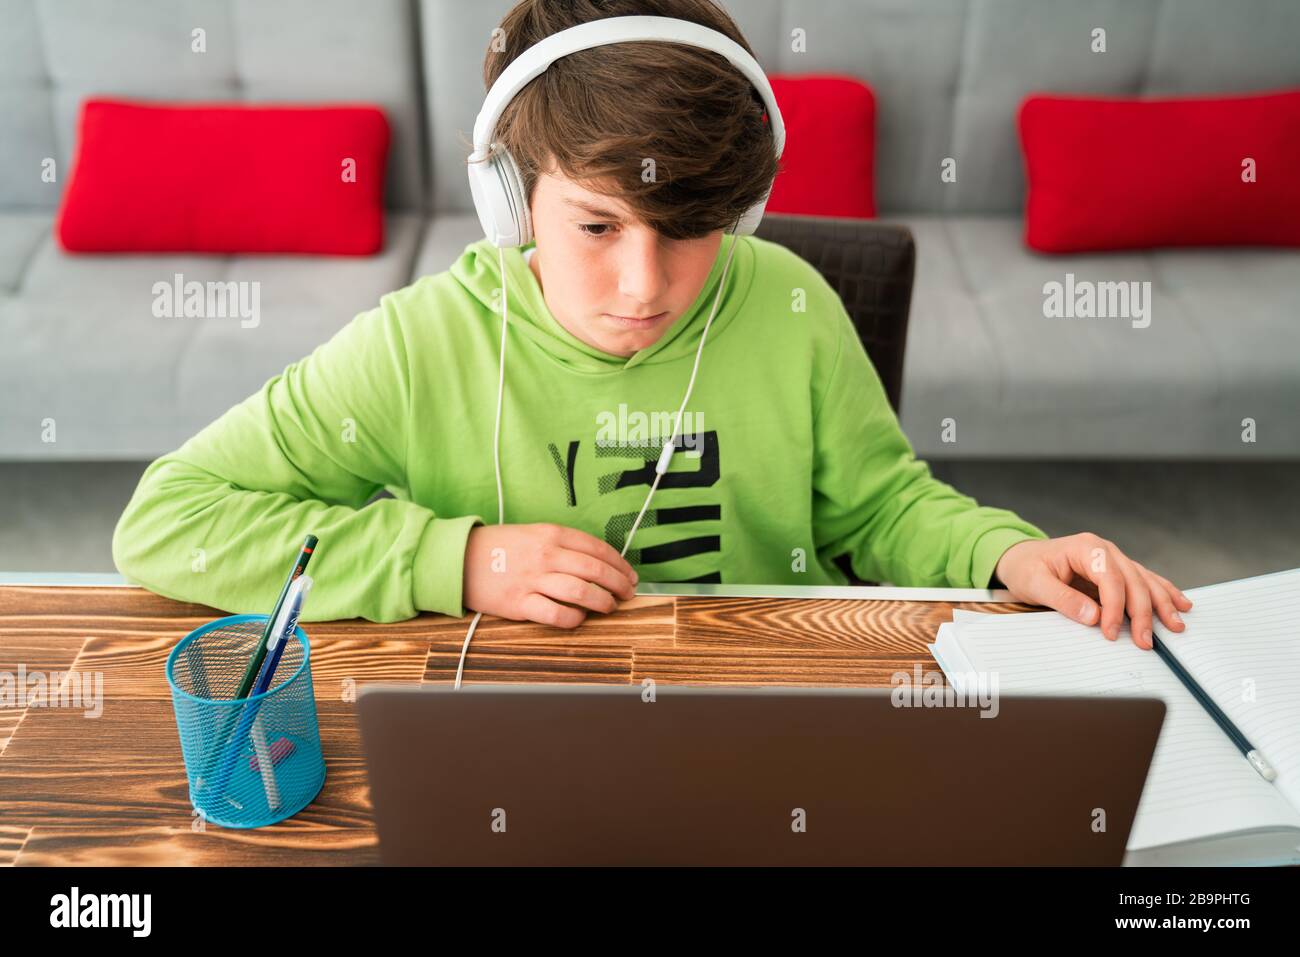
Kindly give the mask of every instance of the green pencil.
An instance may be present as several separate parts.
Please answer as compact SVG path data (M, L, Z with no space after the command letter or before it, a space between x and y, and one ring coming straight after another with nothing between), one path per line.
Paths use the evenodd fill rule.
M234 700L248 698L265 657L273 625L278 617L293 581L303 573L318 542L317 536L308 533L273 610L268 618L262 634L250 660ZM216 740L223 743L230 734L237 710L223 716L221 732ZM212 759L205 768L205 772L210 771L223 749L213 748ZM198 781L201 788L205 775L200 775Z
M293 581L303 573L319 540L316 536L308 534L295 561L294 565L284 585L274 608L268 618L261 637L254 651L234 699L248 698L266 654L274 623L279 615Z

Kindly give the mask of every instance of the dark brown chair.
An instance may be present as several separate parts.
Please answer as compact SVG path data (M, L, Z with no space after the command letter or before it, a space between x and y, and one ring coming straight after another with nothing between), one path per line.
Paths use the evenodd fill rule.
M838 293L883 384L884 389L896 415L900 409L904 355L915 260L913 236L905 227L872 221L781 215L765 215L755 235L786 247L813 265Z

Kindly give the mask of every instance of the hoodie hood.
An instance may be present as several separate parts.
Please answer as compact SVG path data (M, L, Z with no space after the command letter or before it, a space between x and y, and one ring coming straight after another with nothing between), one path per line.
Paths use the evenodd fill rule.
M724 236L710 271L694 302L655 343L627 357L612 355L586 344L566 330L550 312L536 278L522 254L527 247L507 248L504 255L508 281L509 326L567 369L584 374L614 374L640 365L671 361L695 353L708 317L732 238ZM501 280L497 248L484 239L469 245L449 270L471 296L493 313L499 313ZM709 330L710 343L723 334L741 311L753 281L755 253L749 237L735 237L737 245L718 312Z

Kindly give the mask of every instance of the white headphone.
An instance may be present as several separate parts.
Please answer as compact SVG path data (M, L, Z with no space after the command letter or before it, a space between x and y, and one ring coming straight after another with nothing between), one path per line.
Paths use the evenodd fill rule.
M504 524L504 503L499 450L508 318L508 295L504 250L532 242L532 223L519 169L507 150L493 142L496 124L513 96L557 59L578 51L613 43L641 41L673 42L703 48L720 54L745 75L763 99L778 159L782 153L785 139L783 121L768 80L756 61L738 44L721 33L689 21L651 16L631 16L600 19L572 27L543 39L514 59L491 86L473 129L473 151L468 166L471 194L485 235L498 250L503 296L498 392L494 436L494 455L498 500L498 524ZM760 223L771 186L760 202L747 210L727 232L733 236L711 310L700 340L687 390L676 416L673 434L661 451L650 490L625 540L622 552L625 556L662 476L667 472L682 425L683 414L694 386L707 333L718 310L738 236L752 234ZM464 640L454 685L460 689L466 656L482 612L476 612Z

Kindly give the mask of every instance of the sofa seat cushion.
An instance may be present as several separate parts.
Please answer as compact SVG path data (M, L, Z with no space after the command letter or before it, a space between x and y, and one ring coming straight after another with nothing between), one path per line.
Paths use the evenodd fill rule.
M1193 454L1208 458L1294 456L1300 441L1300 324L1295 313L1298 292L1295 251L1248 248L1150 251L1042 257L1025 249L1020 217L925 217L892 219L912 229L917 247L917 263L905 364L901 422L920 454L944 459L995 456L1157 458ZM1123 307L1123 300L1098 286L1090 318L1050 302L1053 282L1074 292L1073 303L1086 306L1088 283L1138 283L1138 294L1149 288L1150 302L1130 301L1126 316L1102 316L1101 299ZM1255 420L1257 442L1242 442L1243 419ZM955 420L956 442L944 442L943 423Z
M53 213L44 216L38 240L16 283L0 292L0 376L6 399L0 406L0 457L14 459L149 459L172 449L323 342L385 294L408 285L424 218L417 213L388 211L385 248L376 256L241 256L121 254L69 254L59 249L52 235ZM201 283L203 316L185 315L187 283ZM42 442L42 422L53 419L56 442ZM23 229L0 219L0 237L21 234ZM0 270L4 265L13 241L0 240ZM220 298L230 282L240 299Z

